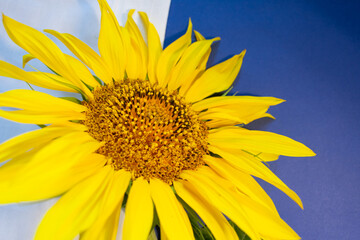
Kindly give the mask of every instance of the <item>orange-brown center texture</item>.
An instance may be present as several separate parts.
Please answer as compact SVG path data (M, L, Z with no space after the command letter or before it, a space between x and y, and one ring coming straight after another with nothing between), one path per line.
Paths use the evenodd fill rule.
M114 84L95 88L93 92L94 100L82 103L88 108L83 124L87 126L89 134L97 140L105 143L97 152L109 158L107 164L112 166L115 170L125 169L131 173L133 179L143 176L147 180L153 178L158 178L169 184L178 177L183 170L193 170L204 164L203 156L208 153L207 146L207 128L204 122L198 119L198 114L192 110L190 104L186 104L176 92L170 92L164 89L151 85L148 81L134 80L127 79L121 82L115 82Z

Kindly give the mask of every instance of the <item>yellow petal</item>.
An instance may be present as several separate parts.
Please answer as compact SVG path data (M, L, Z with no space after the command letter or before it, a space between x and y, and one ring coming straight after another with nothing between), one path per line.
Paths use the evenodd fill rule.
M19 90L13 90L0 94L0 107L9 107L23 109L23 110L8 111L0 110L0 116L11 120L26 123L33 123L44 124L68 120L84 119L85 115L82 113L87 109L84 106L64 99L54 97L48 94L31 90L17 89Z
M186 33L181 37L172 43L167 47L164 50L160 55L157 67L157 72L156 70L158 82L160 87L165 87L167 84L169 80L170 75L169 77L171 71L182 55L186 49L191 43L192 24L191 20L189 20L189 24Z
M117 238L117 232L119 224L119 220L121 211L121 203L118 207L109 218L103 229L102 234L97 240L116 240Z
M180 88L179 93L181 96L185 96L187 92L193 83L198 77L202 75L206 68L209 57L211 53L211 48L209 48L205 54L202 57L199 62L198 66L189 78L189 80L185 81ZM197 41L202 41L206 39L199 33L200 32L195 31L194 31ZM215 40L220 40L219 36L218 38L215 38Z
M242 204L244 210L251 221L253 226L254 226L262 237L262 239L266 239L270 238L277 239L286 239L290 240L297 239L301 238L280 218L278 214L277 214L255 201L254 201L245 195L244 194L240 194L236 191L232 191L231 194L238 202Z
M203 35L198 32L199 31L194 30L195 36L197 41L200 41L205 40L205 36L204 38Z
M194 239L193 233L190 222L185 211L181 205L176 198L174 193L168 184L165 183L158 179L151 179L150 184L151 196L154 202L158 216L159 216L160 224L168 238L174 240L181 240Z
M8 77L24 81L37 86L45 88L50 89L69 92L77 92L74 87L68 87L72 85L72 83L66 79L60 76L48 73L34 72L27 72L13 65L3 61L0 61L0 76ZM54 76L56 79L51 78Z
M80 80L85 83L89 86L93 87L100 86L100 84L93 76L85 65L77 59L69 55L65 55L67 61L73 68Z
M208 126L211 130L211 128L216 128L214 129L221 127L230 126L234 126L238 124L239 124L238 121L231 120L227 119L220 119L222 120L216 119L218 120L211 120L206 122L207 128Z
M87 88L80 80L74 71L66 60L66 58L59 48L46 36L43 33L3 15L3 20L4 26L9 36L14 42L25 50L33 56L38 59L42 62L47 66L59 74L73 83L77 87L81 89L88 97L92 98L92 94Z
M160 226L160 239L163 240L169 240L169 239L166 235L165 230L164 232L164 227Z
M0 163L7 160L18 156L30 149L39 147L45 145L50 141L61 136L65 136L65 135L70 133L79 131L81 132L86 130L85 126L81 124L70 123L68 126L51 126L47 127L37 130L26 133L15 137L5 142L0 145Z
M77 59L69 55L65 54L64 55L65 57L67 62L68 62L74 71L81 81L92 87L98 86L101 84L97 81L96 81L94 77L83 63ZM23 56L23 67L25 66L27 62L35 58L35 57L30 54L28 54Z
M124 194L128 187L131 175L130 173L124 170L120 170L116 171L110 180L106 189L103 196L102 207L101 205L99 216L92 226L81 236L81 240L91 240L89 239L97 240L103 240L115 239L118 227L118 218Z
M244 96L220 96L218 97L214 97L208 98L193 104L192 108L196 111L202 111L207 109L227 107L231 106L234 107L239 106L243 108L248 108L245 110L249 110L254 106L265 106L263 107L277 105L285 101L279 98L269 97Z
M301 157L308 156L314 156L315 154L313 151L301 143L284 136L270 132L250 130L238 127L234 129L219 129L215 132L210 131L208 140L210 144L224 148L243 149L251 150L281 155Z
M43 200L57 196L67 191L84 179L92 175L104 166L105 162L106 162L104 156L96 154L89 154L89 149L84 149L90 144L84 144L81 146L76 146L81 153L73 154L61 154L60 161L64 158L70 158L73 162L71 165L67 164L58 164L59 157L49 158L40 163L33 163L34 158L42 151L37 152L29 159L24 161L24 160L13 159L0 168L0 172L2 176L4 175L8 177L0 182L0 190L2 193L0 196L0 203L4 204ZM18 162L15 166L11 165L8 168L6 165L10 164L14 161ZM17 158L19 158L28 157L22 155ZM61 149L63 152L67 150Z
M95 221L98 216L101 205L102 196L114 171L110 166L102 168L102 169L92 176L78 184L63 196L60 199L46 214L38 228L34 240L46 240L50 239L59 240L70 240L74 239L76 235L88 229Z
M298 235L282 220L276 212L272 211L256 201L254 201L250 198L244 194L238 191L233 186L232 182L227 181L216 174L207 167L202 167L199 171L198 175L202 175L203 176L214 185L224 189L227 194L227 198L232 199L239 204L241 204L241 207L246 215L248 220L257 233L258 232L262 239L267 239L267 237L278 239L299 239Z
M2 117L9 120L17 122L31 124L44 124L59 123L72 120L85 120L85 115L81 113L75 112L62 112L62 111L46 113L42 113L38 111L19 110L13 111L6 111L0 110L0 117Z
M201 117L206 119L207 118L214 118L210 120L207 120L207 124L206 125L210 128L217 128L229 126L233 126L241 124L245 124L245 122L249 123L250 122L257 119L262 118L269 117L267 118L276 119L272 115L268 113L264 113L259 115L252 115L251 118L240 118L236 116L233 115L234 113L233 111L226 110L228 113L221 112L223 113L213 113L206 115L202 115ZM236 112L236 110L235 115L240 113Z
M207 53L203 56L203 59L202 59L198 68L201 70L205 70L206 68L207 62L211 52L211 49L212 48L208 49ZM206 39L199 33L200 32L195 31L194 31L196 39L198 40L196 41L201 41ZM216 37L218 38L215 38L216 41L220 40L220 37Z
M215 174L211 174L209 167L198 168L197 172L191 171L184 171L181 175L181 177L188 180L190 184L199 189L198 193L201 193L203 197L210 200L211 204L221 211L241 228L251 239L255 239L260 240L260 237L251 224L247 218L247 216L240 202L237 202L234 198L228 191L228 190L220 185L226 180L222 180ZM211 178L207 177L210 173Z
M131 73L133 72L129 70L127 66L127 73L129 77L129 78L138 79L145 79L147 73L148 61L148 50L145 42L140 31L132 17L133 14L135 10L133 9L129 11L127 21L125 25L125 27L128 31L130 36L131 42L131 46L127 46L130 48L133 48L138 59L137 61L138 63L136 67L136 73Z
M25 54L23 57L23 63L22 67L25 68L25 65L30 61L36 58L32 55L30 54Z
M19 169L23 168L33 157L38 151L40 147L36 148L35 148L23 153L18 156L16 156L9 161L1 165L0 170L0 188L2 189L7 188L9 187L12 180L18 175L19 171Z
M224 150L210 145L209 150L212 152L219 155L227 161L231 165L239 170L264 180L268 182L278 188L286 194L293 200L303 209L303 206L301 200L297 194L283 183L275 174L262 163L257 161L253 161L250 155L246 153L242 155L236 155L232 154L230 150Z
M98 0L101 10L101 26L99 35L98 44L99 50L102 58L111 71L113 79L117 81L123 79L124 77L126 62L126 54L121 35L120 31L120 27L116 18L114 14L108 4L105 0Z
M220 158L215 158L207 155L204 156L204 160L208 166L209 166L221 176L226 179L233 183L238 189L240 191L248 196L252 199L264 205L277 214L277 211L273 202L271 199L262 188L251 175L245 173L236 169L229 164L224 160Z
M207 110L199 114L200 119L205 120L231 120L233 123L233 125L243 123L241 124L246 124L252 121L262 117L269 116L266 112L270 106L280 104L283 100L271 97L264 97L242 96L227 96L225 97L214 97L202 100L194 104L193 107L194 110L199 111ZM216 125L219 127L219 124Z
M160 39L157 31L154 25L150 22L149 21L147 14L143 12L139 12L139 14L143 22L147 29L148 54L148 76L150 83L154 84L158 82L157 79L156 72L158 60L162 51L162 48Z
M103 81L108 84L112 82L112 77L109 69L102 58L90 47L80 40L70 34L64 33L60 33L56 31L52 30L43 30L46 32L51 34L60 40L64 45L68 47L68 49L84 63L90 68L94 71L95 75Z
M133 36L132 36L127 28L120 27L120 30L124 47L125 50L126 48L126 74L128 78L133 79L144 79L143 75L145 70L145 75L146 73L146 65L144 69L141 54L140 49L135 40Z
M125 214L125 218L123 228L123 239L136 240L147 240L153 221L154 206L151 198L150 187L148 182L142 178L137 178L133 183L128 198L126 206Z
M234 240L238 239L237 234L226 219L221 213L221 212L208 202L207 199L201 196L194 187L186 181L181 180L174 182L174 186L177 193L199 216L205 223L209 228L216 239L221 239Z
M60 110L65 111L70 111L81 112L86 111L87 108L84 106L70 101L55 97L45 93L31 90L18 89L16 90L11 90L0 94L0 106L17 108L26 110L41 111L53 111L55 112Z
M243 58L245 54L245 50L241 53L231 58L208 69L198 78L190 88L186 94L185 99L189 102L196 102L206 97L215 93L227 90L232 84L239 72L242 64Z
M188 81L192 82L193 78L194 78L193 74L198 67L202 62L204 56L206 55L210 48L212 43L220 38L215 38L210 40L197 41L189 46L184 52L181 57L179 61L174 67L174 68L171 72L171 76L168 84L168 88L170 91L174 90L178 88Z

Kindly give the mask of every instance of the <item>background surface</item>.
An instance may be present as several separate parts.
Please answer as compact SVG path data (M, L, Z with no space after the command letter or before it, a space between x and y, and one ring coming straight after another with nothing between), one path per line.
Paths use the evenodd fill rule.
M247 0L235 1L209 0L199 1L184 0L172 1L168 21L165 44L179 36L179 28L184 30L190 16L195 28L207 38L219 36L223 39L214 47L215 56L210 63L214 64L242 51L246 47L247 51L240 75L232 92L237 91L242 94L279 97L288 101L269 110L277 119L273 121L266 119L255 122L251 127L283 134L304 143L316 152L318 156L311 158L296 158L282 157L271 165L271 169L290 187L298 193L304 204L303 211L284 194L268 185L264 185L273 199L282 217L305 240L317 240L360 239L360 161L358 155L359 148L360 90L360 6L360 1L291 1L271 1Z
M275 96L288 101L269 110L277 120L263 119L250 124L249 128L271 131L288 136L304 143L316 152L318 156L311 158L294 158L282 157L277 161L270 164L271 169L301 197L304 204L303 211L280 191L264 183L265 188L273 199L282 217L305 240L359 239L360 235L360 191L358 186L360 182L360 163L357 152L359 148L360 91L360 18L358 14L360 7L358 1L293 1L251 0L247 1L213 0L180 0L171 3L165 40L165 46L184 33L190 16L195 28L207 38L219 36L223 39L214 45L213 52L209 66L224 60L246 48L247 52L241 72L232 91L244 95ZM96 35L90 35L98 32L97 20L98 16L87 2L95 1L75 0L62 1L62 5L72 6L61 13L59 1L24 0L25 6L20 1L0 0L0 11L4 11L4 6L17 7L18 19L40 29L51 28L66 32L75 31L77 36L96 47ZM35 214L43 214L54 201L49 201L41 204L0 206L0 239L32 239L21 234L27 231L30 237L40 218ZM0 33L0 58L21 67L21 50L7 41L7 37ZM33 129L33 126L13 123L0 119L0 141ZM11 79L1 78L0 92L19 87L19 82ZM80 16L84 21L81 25L71 26L65 22ZM45 2L51 2L56 5L49 10L37 10ZM164 11L153 8L154 18ZM51 24L50 20L64 24L57 27Z

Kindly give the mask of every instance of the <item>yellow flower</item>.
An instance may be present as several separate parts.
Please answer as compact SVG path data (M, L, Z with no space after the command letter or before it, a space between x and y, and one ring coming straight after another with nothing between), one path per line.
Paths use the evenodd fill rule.
M313 152L302 144L287 137L268 132L247 130L243 125L261 117L273 117L267 111L269 107L284 101L271 97L233 96L214 96L214 93L225 91L231 86L240 69L245 51L206 70L206 65L211 49L211 44L219 38L207 40L195 31L197 41L191 43L192 25L190 21L186 33L163 50L156 30L145 13L139 13L147 31L147 42L142 36L132 17L134 11L130 11L125 27L120 26L105 0L99 0L102 15L100 32L98 44L100 55L74 36L50 30L44 30L66 45L77 58L65 54L43 33L5 16L3 20L7 33L14 42L28 52L24 57L24 64L35 57L56 73L28 72L0 60L0 75L17 79L45 88L78 93L84 97L82 101L71 98L57 98L35 90L13 90L0 94L0 107L12 107L18 110L0 109L0 117L22 123L46 125L42 128L16 137L0 145L0 161L5 163L0 169L0 200L1 204L41 200L61 195L60 199L47 213L38 228L35 240L72 239L79 234L81 239L115 239L122 204L126 202L126 214L123 231L123 239L146 239L154 225L159 225L163 239L194 239L193 227L208 228L216 239L239 239L231 223L233 222L252 239L298 239L297 234L280 218L272 201L252 176L265 180L279 188L302 207L301 199L269 170L263 162L276 160L279 155L294 156L314 156ZM195 224L188 219L197 219L196 213L200 218ZM232 222L227 221L225 214Z

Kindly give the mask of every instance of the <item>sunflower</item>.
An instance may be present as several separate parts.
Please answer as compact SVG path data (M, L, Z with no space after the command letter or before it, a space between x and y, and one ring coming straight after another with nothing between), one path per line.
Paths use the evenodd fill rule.
M55 90L78 93L81 100L71 97L56 97L34 90L12 90L0 94L1 117L17 122L38 125L42 128L15 137L0 145L0 161L5 163L0 169L0 204L36 201L60 196L59 200L45 215L36 232L35 240L72 239L80 234L80 239L116 239L121 207L125 206L125 216L122 239L147 239L154 227L159 226L162 239L195 239L206 234L215 239L238 239L241 230L252 239L299 239L298 235L281 219L272 201L253 177L263 179L281 190L302 207L301 199L269 170L264 162L276 160L281 155L300 157L315 155L306 146L287 137L264 131L247 130L244 125L258 118L272 117L267 111L269 107L281 103L281 99L271 97L231 96L214 94L228 90L240 70L245 51L210 68L206 68L212 43L220 38L206 39L195 30L196 41L192 43L192 24L190 20L186 33L163 50L157 32L145 13L139 12L146 31L145 41L132 17L134 10L129 12L125 27L120 26L106 1L98 0L101 10L101 26L98 43L99 54L77 38L69 34L48 30L44 31L60 40L77 58L63 53L45 34L3 15L3 22L10 39L29 53L22 58L24 65L34 57L45 64L53 73L35 71L29 72L0 60L0 75L21 80L33 85Z

